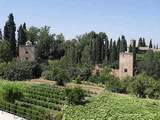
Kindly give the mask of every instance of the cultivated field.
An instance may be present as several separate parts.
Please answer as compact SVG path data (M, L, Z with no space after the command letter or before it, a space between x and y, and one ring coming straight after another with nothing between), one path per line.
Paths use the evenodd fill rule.
M85 106L70 106L66 107L65 112L65 120L160 120L160 101L156 100L146 99L142 99L125 95L116 94L110 93L103 93L97 97L93 97Z

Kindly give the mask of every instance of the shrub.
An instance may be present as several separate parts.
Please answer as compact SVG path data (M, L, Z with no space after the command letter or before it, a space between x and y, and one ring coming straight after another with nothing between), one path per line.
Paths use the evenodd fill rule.
M9 63L6 65L6 67L3 72L2 78L10 80L24 80L31 79L32 77L32 67L31 63L30 63L26 61L13 61Z
M55 67L56 68L53 68L49 70L45 71L42 73L42 77L48 80L53 80L57 81L57 85L65 85L65 84L69 79L69 78L66 72L63 70L59 68Z
M150 77L143 73L144 74L141 74L137 76L130 78L131 77L127 77L121 80L116 79L118 78L111 77L106 83L106 89L112 92L125 93L130 93L137 96L138 97L147 98L145 97L159 99L160 97L160 82L156 80L151 77Z
M32 78L37 78L41 77L42 71L41 66L37 63L32 63Z
M123 87L122 84L123 84L119 79L114 77L115 76L110 76L110 77L106 83L106 89L112 92L123 93L126 91Z
M101 71L97 72L99 73L95 75L90 77L88 80L88 81L96 83L100 83L105 84L109 79L113 77L110 73L111 69L107 67L104 67Z
M65 84L69 79L67 75L64 71L60 71L55 77L55 79L57 83L57 85L64 86Z
M5 92L3 93L3 97L6 101L14 103L16 99L17 100L20 100L23 96L23 92L22 94L21 90L14 86L8 86L6 87L5 88Z
M144 97L155 98L159 98L160 96L160 90L158 89L160 85L160 82L158 81L157 81L151 77L150 77L143 73L144 74L141 74L133 78L132 82L130 83L130 87L129 92L133 94L134 94L139 97L143 97L144 99Z
M62 112L58 112L55 116L55 120L62 120L63 116L63 113Z
M67 100L69 104L77 105L78 104L82 104L85 96L84 91L80 88L74 88L70 89L66 89L65 93L66 93Z
M14 61L7 63L0 63L0 76L1 78L15 81L16 80L25 80L35 78L39 78L41 75L41 68L39 64L35 63L31 63L27 61L18 61L14 60Z
M5 63L0 63L0 76L1 78L4 74L4 72L7 66L7 63L3 62Z
M82 82L80 78L80 76L79 76L75 78L75 80L77 84L81 84Z

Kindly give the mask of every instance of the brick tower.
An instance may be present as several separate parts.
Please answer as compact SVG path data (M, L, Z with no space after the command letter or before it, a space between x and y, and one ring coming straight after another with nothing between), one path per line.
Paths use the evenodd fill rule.
M32 44L29 40L28 42L27 40L26 45L20 45L19 48L19 59L22 60L26 60L31 62L35 61L37 56L36 53L36 47L37 46L33 45Z
M120 53L119 62L119 76L120 78L124 78L128 76L133 77L134 64L134 60L133 53Z

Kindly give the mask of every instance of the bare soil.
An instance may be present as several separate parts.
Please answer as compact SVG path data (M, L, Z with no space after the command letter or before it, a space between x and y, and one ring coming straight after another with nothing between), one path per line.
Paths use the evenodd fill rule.
M68 83L67 82L66 87L70 88L79 87L87 91L89 91L93 93L98 94L102 93L105 89L104 87L101 87L94 85L78 84L72 83ZM48 84L53 85L57 83L55 81L51 81L43 79L44 78L40 78L38 79L33 79L29 81L27 81L27 83L34 84Z

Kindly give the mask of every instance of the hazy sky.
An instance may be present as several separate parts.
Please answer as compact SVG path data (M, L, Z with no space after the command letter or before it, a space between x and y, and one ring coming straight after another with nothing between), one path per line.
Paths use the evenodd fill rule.
M127 40L133 39L137 39L141 36L146 38L148 40L153 39L154 43L160 43L160 0L0 0L0 28L3 28L4 25L9 13L13 13L15 17L15 21L17 26L25 21L29 27L31 25L39 27L42 26L47 25L52 27L52 32L58 33L62 32L67 39L73 38L77 35L94 30L94 31L98 32L102 31L107 33L109 37L117 40L118 37L123 34L126 36Z

